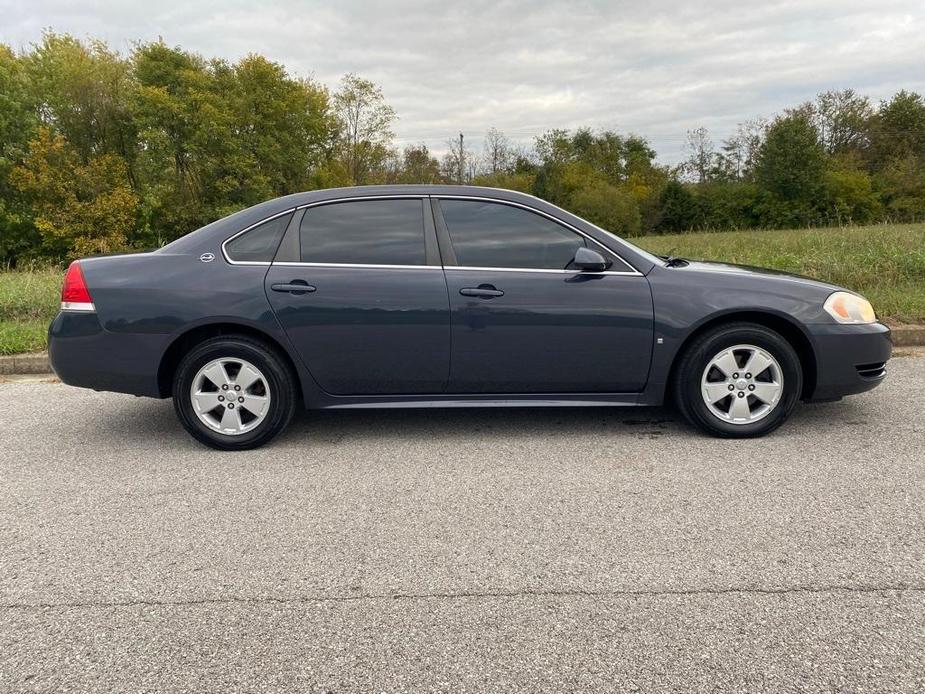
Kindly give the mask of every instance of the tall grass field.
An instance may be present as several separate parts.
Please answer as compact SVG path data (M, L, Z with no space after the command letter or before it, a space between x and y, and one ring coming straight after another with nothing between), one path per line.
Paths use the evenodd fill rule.
M651 252L773 268L825 280L859 292L871 300L881 319L896 323L925 323L925 224L862 227L682 234L636 238L632 241ZM57 312L63 268L0 272L0 355L44 350L48 325Z
M715 233L698 233L643 237L631 240L651 252L702 260L712 260L777 269L830 282L860 293L871 301L879 317L893 323L925 323L925 224L906 224L793 230L757 230Z

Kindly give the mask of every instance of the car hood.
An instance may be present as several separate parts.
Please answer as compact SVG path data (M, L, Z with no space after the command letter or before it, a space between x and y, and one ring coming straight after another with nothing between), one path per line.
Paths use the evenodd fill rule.
M694 271L715 274L730 274L790 282L794 282L831 290L840 290L842 287L808 277L771 269L751 266L709 261L688 261L687 269Z

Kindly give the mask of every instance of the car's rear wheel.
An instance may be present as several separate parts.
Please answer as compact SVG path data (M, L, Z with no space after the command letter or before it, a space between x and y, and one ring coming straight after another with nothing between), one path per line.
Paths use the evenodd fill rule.
M789 416L802 391L802 371L798 355L791 344L780 334L761 325L748 323L734 323L716 327L701 336L683 353L675 373L674 392L679 410L690 423L715 436L734 438L762 436L779 427Z
M199 441L216 449L239 450L254 448L264 444L282 431L292 418L296 401L295 379L284 360L266 344L245 336L220 336L205 341L192 348L180 362L174 379L173 398L178 418L190 434Z

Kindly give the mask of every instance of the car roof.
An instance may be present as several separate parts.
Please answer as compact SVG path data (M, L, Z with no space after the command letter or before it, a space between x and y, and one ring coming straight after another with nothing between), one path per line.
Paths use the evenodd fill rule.
M337 198L389 195L447 195L484 197L507 200L521 200L534 204L544 202L537 197L521 192L505 189L481 186L434 184L388 184L386 185L367 185L313 190L282 197L277 200L286 200L290 203L302 204Z

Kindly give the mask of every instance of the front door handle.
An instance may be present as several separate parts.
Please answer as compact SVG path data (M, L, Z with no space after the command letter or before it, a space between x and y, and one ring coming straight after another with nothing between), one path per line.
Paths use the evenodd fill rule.
M307 293L315 292L317 288L302 280L294 280L289 283L277 283L271 285L271 290L279 292L287 292L296 295L301 295Z
M464 296L484 298L488 299L503 296L504 292L489 284L484 284L474 288L463 288L459 290L460 295Z

